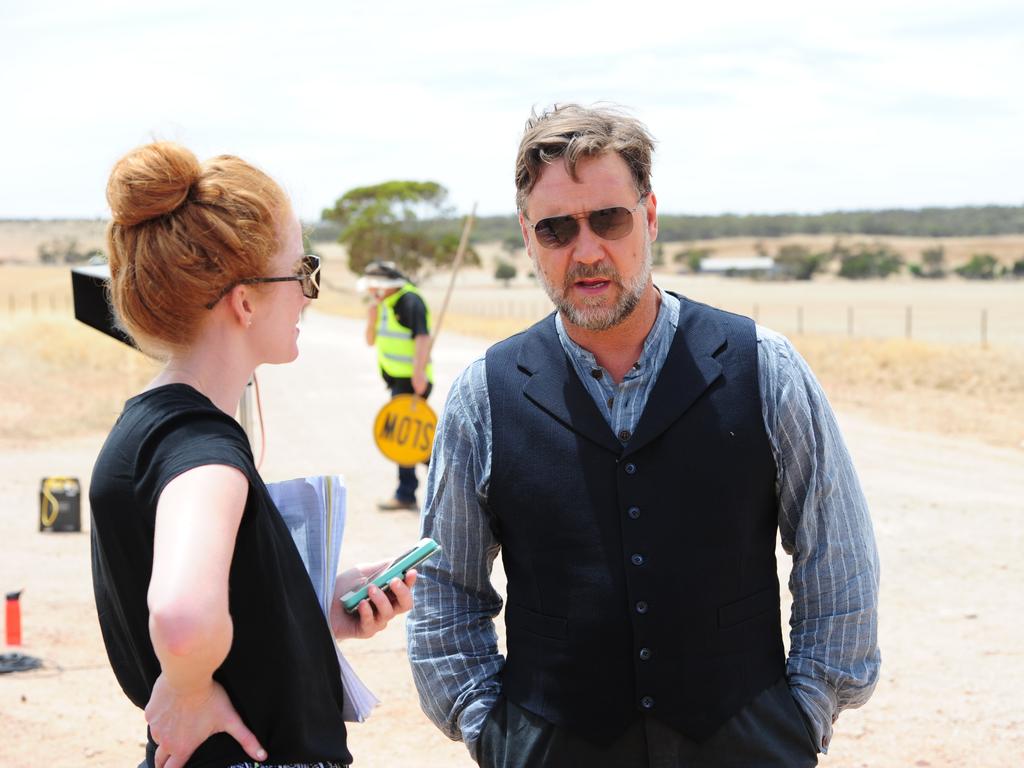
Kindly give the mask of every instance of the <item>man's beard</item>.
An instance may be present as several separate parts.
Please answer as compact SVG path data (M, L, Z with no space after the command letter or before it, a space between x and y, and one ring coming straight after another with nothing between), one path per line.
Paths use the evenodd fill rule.
M651 278L651 245L649 237L645 234L643 267L628 283L623 283L620 274L610 263L603 261L596 264L575 264L567 271L561 288L557 288L548 281L536 258L533 259L535 271L545 291L559 312L575 326L592 331L604 331L617 326L630 316L637 306ZM607 280L619 289L617 299L610 306L606 295L589 297L583 295L578 304L572 302L568 297L577 280L597 278Z

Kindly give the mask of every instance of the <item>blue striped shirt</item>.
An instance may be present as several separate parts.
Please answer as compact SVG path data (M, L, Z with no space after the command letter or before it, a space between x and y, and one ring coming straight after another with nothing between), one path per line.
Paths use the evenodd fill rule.
M787 678L826 752L835 718L842 709L860 706L870 697L879 673L880 657L877 645L878 558L867 505L829 403L807 364L783 336L757 326L758 372L763 417L778 471L779 526L783 548L794 560L788 587L793 596ZM503 604L489 577L500 545L489 525L487 499L492 442L485 359L474 361L453 384L440 421L428 475L421 533L442 543L443 553L420 566L414 607L407 623L410 661L423 709L445 734L472 746L501 689L499 674L503 665L493 621ZM678 323L680 303L673 295L662 292L660 309L637 362L617 384L591 353L570 340L559 315L555 318L559 338L580 379L616 435L626 442L638 422L668 353Z

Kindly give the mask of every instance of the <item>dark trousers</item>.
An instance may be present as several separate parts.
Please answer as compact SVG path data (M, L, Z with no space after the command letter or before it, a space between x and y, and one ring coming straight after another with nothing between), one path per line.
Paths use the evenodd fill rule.
M760 694L708 739L700 743L693 742L653 717L644 716L637 720L618 738L610 744L594 744L578 735L552 724L502 697L486 719L476 749L477 761L482 768L633 768L807 768L817 765L817 748L808 725L784 678Z
M398 466L398 485L394 498L407 502L415 502L418 483L415 467L408 467ZM399 394L415 394L410 378L391 378L385 380L393 397ZM432 390L432 383L428 383L426 391L423 395L424 399L428 398Z

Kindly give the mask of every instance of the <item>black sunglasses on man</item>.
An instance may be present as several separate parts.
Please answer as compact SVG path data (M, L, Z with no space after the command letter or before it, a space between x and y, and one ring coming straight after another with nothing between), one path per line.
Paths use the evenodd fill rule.
M641 205L647 195L641 195L635 206L631 209L620 206L612 207L574 214L545 218L532 225L523 213L524 220L534 231L539 242L544 248L555 249L565 247L575 240L580 231L579 220L585 218L594 234L605 240L616 240L624 238L633 231L633 215Z

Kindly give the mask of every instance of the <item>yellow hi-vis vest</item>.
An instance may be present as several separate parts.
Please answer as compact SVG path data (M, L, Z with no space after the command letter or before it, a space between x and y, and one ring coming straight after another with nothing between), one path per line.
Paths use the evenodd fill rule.
M378 308L375 344L381 370L389 376L395 378L412 378L415 346L412 330L399 323L394 310L395 305L402 296L408 293L414 293L422 299L422 294L411 284L407 284L380 302ZM426 375L429 382L433 382L433 373L432 364L427 364ZM431 326L429 306L426 312L428 334Z

